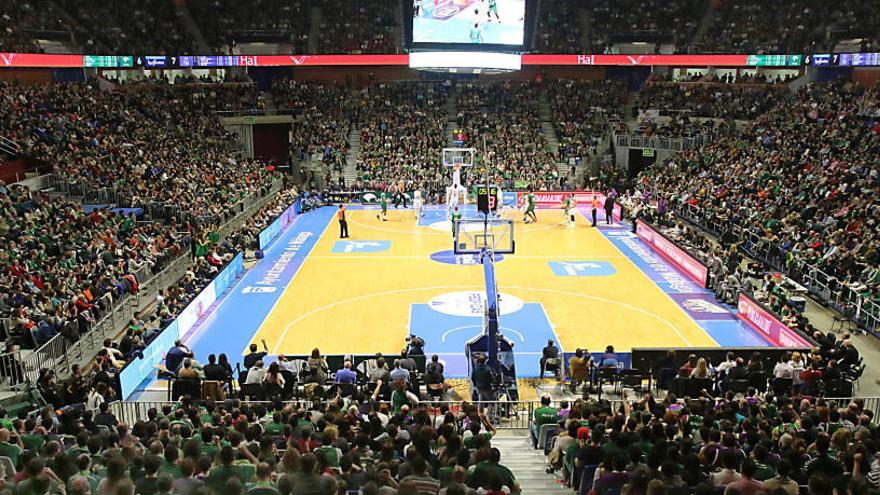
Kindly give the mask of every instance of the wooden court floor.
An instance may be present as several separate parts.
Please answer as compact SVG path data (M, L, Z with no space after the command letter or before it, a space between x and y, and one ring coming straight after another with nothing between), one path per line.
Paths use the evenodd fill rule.
M479 333L471 318L477 316L473 296L485 289L482 266L435 261L430 255L452 249L452 240L443 210L429 211L426 219L417 222L411 210L391 210L386 221L376 220L376 210L352 210L348 212L351 242L339 241L336 219L330 221L312 250L252 338L252 343L265 339L272 354L306 354L317 346L325 354L399 353L407 334L422 333L429 352L464 354L460 339ZM507 211L504 216L515 219L516 252L496 264L497 282L504 301L516 301L509 315L502 314L501 323L511 331L524 354L539 352L550 335L568 352L580 347L596 352L608 345L625 352L634 347L718 346L713 339L607 239L581 216L574 227L564 225L559 210L538 210L539 223L524 225L517 211Z

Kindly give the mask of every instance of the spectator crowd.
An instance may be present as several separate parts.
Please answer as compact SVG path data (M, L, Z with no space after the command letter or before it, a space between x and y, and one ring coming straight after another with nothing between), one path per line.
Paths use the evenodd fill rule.
M792 271L795 279L817 269L828 275L831 291L847 287L861 293L865 301L877 301L880 266L877 220L877 191L880 166L874 158L879 151L877 101L880 91L875 87L866 91L854 83L810 83L793 98L785 100L732 136L717 139L699 149L687 151L642 174L639 186L656 200L665 202L717 231L729 242L737 242L783 269Z

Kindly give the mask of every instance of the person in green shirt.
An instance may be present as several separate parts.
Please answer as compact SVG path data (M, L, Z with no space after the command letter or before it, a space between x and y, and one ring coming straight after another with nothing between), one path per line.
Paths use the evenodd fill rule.
M182 472L178 464L179 454L178 448L174 445L168 445L164 450L163 461L159 469L161 473L165 473L171 475L173 479L178 479L182 477Z
M530 188L526 197L526 210L524 216L524 223L536 222L538 221L536 216L535 209L536 203L534 193Z
M450 221L451 219L451 226L453 238L455 236L456 228L457 223L461 220L462 214L459 210L457 206L456 206L451 214Z
M489 483L491 479L497 476L500 480L502 486L506 486L512 494L516 494L520 492L520 487L511 471L506 467L500 464L500 451L496 448L491 448L488 460L477 464L473 472L468 481L468 486L475 489L482 488L490 488Z
M280 495L278 490L276 484L271 481L271 477L273 469L268 463L262 462L256 467L256 482L248 485L247 495Z
M480 28L479 23L475 22L472 27L470 31L470 39L471 43L476 44L483 43L482 31Z
M0 431L0 456L4 456L10 458L13 464L17 466L19 457L23 449L20 437L15 436L15 443L10 443L11 437L11 431L3 427Z
M387 221L387 212L388 202L386 193L382 192L380 195L381 212L376 215L377 220Z
M500 17L498 11L497 0L489 0L489 2L487 14L488 18L488 22L491 22L491 17L493 13L498 23L501 23Z
M551 406L551 398L547 395L541 396L541 407L537 408L534 413L534 420L530 428L530 437L533 448L538 448L537 442L541 428L546 424L553 424L559 421L559 414L557 409Z
M469 429L463 433L462 437L464 446L469 449L477 449L483 446L488 446L496 431L484 413L480 413L479 420L472 421ZM481 432L483 425L487 431Z
M265 425L265 430L268 435L275 436L281 435L283 432L285 427L285 423L283 421L283 416L280 412L275 412L272 417L272 421Z

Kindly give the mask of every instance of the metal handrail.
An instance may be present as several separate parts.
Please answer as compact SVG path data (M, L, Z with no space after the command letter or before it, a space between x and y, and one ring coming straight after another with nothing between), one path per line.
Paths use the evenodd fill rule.
M521 430L528 429L534 416L534 411L542 406L539 401L508 401L502 400L487 402L453 401L440 401L426 400L421 402L439 415L441 406L447 406L454 412L461 409L467 404L472 404L482 410L488 410L495 418L495 429ZM111 411L119 421L129 424L148 420L148 410L153 409L161 412L164 407L175 408L181 406L181 401L116 401L111 404ZM880 417L880 397L825 397L821 399L837 408L843 408L855 400L863 401L864 409L872 411L875 419ZM316 404L316 401L300 400L284 401L285 405L308 408ZM624 398L607 398L611 411L619 411L623 405ZM242 401L240 405L263 406L271 409L275 403L266 401Z
M189 249L181 249L180 253L159 273L146 279L140 278L149 272L149 267L143 267L135 273L139 284L139 292L125 295L114 303L108 312L75 342L71 342L59 333L22 360L20 353L13 356L0 358L0 390L12 390L35 385L41 368L55 369L57 378L62 379L68 377L73 364L85 365L96 356L106 338L115 338L136 312L145 308L154 300L160 291L181 279L192 262ZM223 238L237 230L274 198L283 186L283 181L275 179L264 196L256 191L247 196L236 205L238 213L221 224L217 230ZM6 373L7 368L12 371Z
M676 215L717 237L725 235L734 236L750 256L777 270L804 286L818 299L872 333L880 329L880 304L870 300L851 287L841 284L837 278L795 256L787 261L784 253L774 253L769 243L756 233L733 223L720 223L700 216L698 208L692 204L674 209Z

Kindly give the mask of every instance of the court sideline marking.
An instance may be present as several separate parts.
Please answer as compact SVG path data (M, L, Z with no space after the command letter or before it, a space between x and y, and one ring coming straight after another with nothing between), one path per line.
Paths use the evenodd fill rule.
M603 233L600 231L600 236L618 252L625 257L630 264L638 271L641 276L648 280L649 284L662 294L665 298L671 302L673 306L695 325L710 339L719 347L722 347L706 329L705 329L689 314L667 293L660 288L655 281L650 278L646 273L641 270L635 262L631 259ZM583 209L578 208L581 215L586 219L586 214ZM675 270L678 271L676 267L671 267Z
M424 255L374 255L367 252L362 255L314 255L310 258L319 259L332 259L336 260L341 259L376 260L377 259L418 259L423 260L427 257ZM560 259L581 259L588 257L591 259L618 259L625 258L625 256L606 256L590 255L588 252L583 254L558 256L548 255L520 255L514 254L505 256L511 256L517 259L549 259L553 260Z
M445 232L437 231L428 226L420 226L416 223L414 226L425 230L416 229L412 230L396 229L391 229L384 227L372 225L355 221L352 219L349 223L354 225L358 225L364 228L384 232L403 234L438 235L446 236L451 238L451 232ZM525 231L517 231L515 226L524 224L517 222L517 218L502 218L502 220L514 220L514 235L525 235L552 229L556 227L566 226L564 222L553 223L549 223L537 228L531 228ZM374 211L372 210L355 210L358 211Z
M485 290L485 286L465 285L456 285L452 286L434 286L399 289L362 295L334 302L314 309L299 316L287 324L272 349L272 354L278 354L279 348L293 326L305 319L324 310L333 308L340 305L381 296L403 293L431 290L466 289L472 289L476 288ZM506 286L500 288L501 292L508 290L534 291L561 294L621 306L638 312L663 323L671 329L688 346L693 346L690 342L672 323L658 315L630 304L590 295L553 289L530 287Z
M291 288L296 277L303 267L308 261L313 250L318 246L331 225L336 215L333 214L321 234L315 242L311 249L305 254L303 260L286 283L286 285L281 294L273 304L263 320L241 352L242 356L246 354L250 342L259 335L260 331L274 311L277 306L284 298L286 294ZM273 351L273 355L278 353Z

